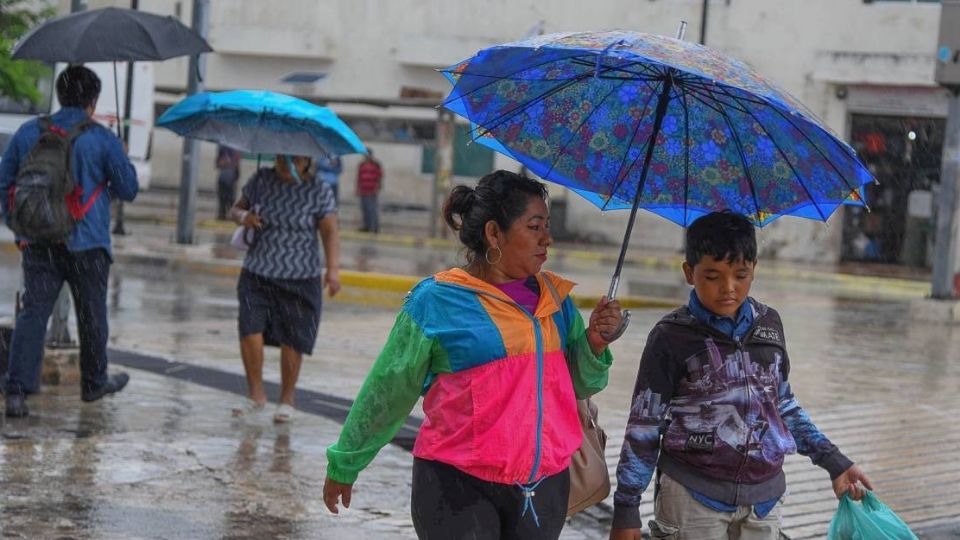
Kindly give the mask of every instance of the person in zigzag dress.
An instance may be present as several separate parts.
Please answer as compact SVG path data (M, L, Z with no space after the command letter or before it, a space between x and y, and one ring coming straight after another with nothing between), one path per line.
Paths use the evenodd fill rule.
M231 210L231 217L236 223L255 230L254 241L247 252L238 284L240 348L248 383L248 396L233 408L233 415L239 417L252 415L264 410L267 400L262 377L265 344L281 348L281 395L273 420L278 423L289 422L293 416L295 387L304 354L311 355L317 336L321 316L323 288L327 288L331 297L339 291L339 236L337 226L335 197L329 185L306 174L312 163L310 157L277 155L273 167L260 168L244 185L241 196ZM317 230L324 248L321 256Z

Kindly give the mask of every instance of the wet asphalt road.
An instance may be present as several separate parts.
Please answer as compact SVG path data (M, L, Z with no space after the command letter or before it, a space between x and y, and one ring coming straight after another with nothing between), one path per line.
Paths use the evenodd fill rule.
M323 474L323 447L336 437L336 423L306 415L284 431L265 423L253 427L232 425L227 414L233 395L137 371L129 393L99 404L81 405L72 387L49 387L38 401L37 414L25 423L5 423L0 478L3 535L17 537L247 537L332 538L356 529L380 538L411 535L402 495L408 483L409 455L391 446L377 459L376 480L384 489L368 489L354 520L328 518L317 497ZM960 496L952 486L960 477L956 449L960 436L954 417L960 401L960 332L952 327L910 320L906 299L863 301L863 295L843 293L806 281L764 274L761 266L754 295L778 308L785 320L794 389L816 422L872 475L880 496L919 530L946 525L948 535L959 520ZM235 281L227 277L169 274L164 268L146 265L114 266L110 294L111 346L242 374L237 347ZM353 398L393 321L395 309L327 302L315 355L305 362L300 387L347 398ZM613 347L616 360L610 387L598 396L602 422L612 436L607 459L614 465L638 360L647 332L663 310L636 310L631 330ZM794 538L820 538L836 502L831 501L827 476L799 456L787 462L790 492L784 514L787 531ZM371 269L398 268L402 259L421 259L407 273L425 273L456 260L456 254L431 254L416 257L395 248L359 245L346 255ZM632 292L650 290L680 298L684 292L676 271L647 267L627 275ZM10 313L18 277L15 253L0 255L0 313ZM604 286L605 270L582 262L556 260L551 267L595 288ZM565 537L603 537L601 528L575 527ZM279 380L277 365L268 358L265 377ZM366 528L380 508L374 529Z

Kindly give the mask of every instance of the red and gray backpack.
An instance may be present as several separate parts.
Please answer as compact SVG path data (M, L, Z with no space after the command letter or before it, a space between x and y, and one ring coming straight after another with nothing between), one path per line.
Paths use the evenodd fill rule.
M99 185L86 204L82 204L82 188L74 177L72 169L72 147L76 138L95 123L89 119L80 122L69 132L53 124L49 116L39 118L40 136L38 142L32 148L19 168L15 182L10 188L8 195L11 229L19 236L40 242L56 242L65 241L77 222L82 219L100 194L104 185Z

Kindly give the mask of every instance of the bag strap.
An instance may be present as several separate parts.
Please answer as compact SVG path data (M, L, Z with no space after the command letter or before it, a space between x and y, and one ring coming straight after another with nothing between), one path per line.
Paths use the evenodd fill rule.
M562 319L566 327L563 333L564 337L569 331L569 323L563 310L562 300L555 286L547 276L541 274L547 289L553 298L559 310ZM564 342L564 347L567 345Z
M561 316L569 331L569 321L567 321L563 308L562 301L556 288L552 282L548 277L544 276L543 280L546 285L548 290L553 297L560 310ZM579 402L583 401L588 411L587 417L591 428L598 428L597 419L598 411L596 406L589 397L582 400L578 400L578 408L580 407ZM570 371L570 366L567 362L568 371ZM571 370L571 377L574 375Z
M547 288L554 300L561 313L561 315L566 322L565 316L563 313L562 300L555 286L549 278L542 274L543 280Z
M249 200L251 210L260 198L264 180L264 178L268 173L263 169L258 169L254 177L251 192L251 200Z
M68 209L72 217L77 221L82 220L90 210L105 188L106 180L98 185L90 195L86 203L82 204L83 191L80 183L76 181L76 186L74 191L68 199ZM73 174L72 167L72 147L75 139L81 135L88 129L96 124L96 122L88 118L76 124L67 134L68 150L68 167L72 178Z
M72 200L68 200L68 209L72 217L77 221L81 220L90 210L105 188L106 182L97 185L85 204L80 205L82 198L82 189L78 184L72 195Z

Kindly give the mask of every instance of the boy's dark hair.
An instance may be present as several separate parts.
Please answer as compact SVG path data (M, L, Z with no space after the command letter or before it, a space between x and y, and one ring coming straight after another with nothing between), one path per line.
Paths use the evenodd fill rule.
M728 210L713 212L697 219L686 231L686 262L691 266L695 266L706 255L721 261L732 263L740 261L753 262L757 261L757 248L755 228L746 217Z
M85 108L94 103L100 95L101 87L101 81L92 70L82 66L70 66L58 76L56 83L57 96L61 106Z
M494 220L502 230L506 230L525 212L531 197L547 198L547 187L541 182L506 170L498 170L481 178L475 188L463 185L456 186L445 201L442 214L446 222L454 231L458 231L460 241L468 250L467 256L470 261L483 260L487 247L484 243L484 228L487 221ZM459 215L459 224L453 217Z

